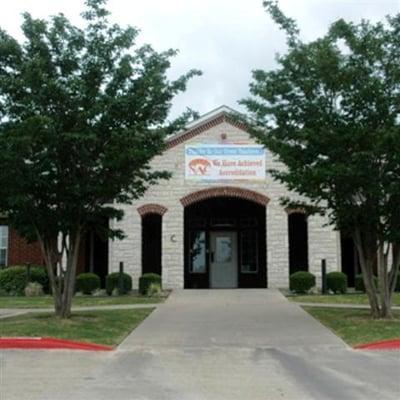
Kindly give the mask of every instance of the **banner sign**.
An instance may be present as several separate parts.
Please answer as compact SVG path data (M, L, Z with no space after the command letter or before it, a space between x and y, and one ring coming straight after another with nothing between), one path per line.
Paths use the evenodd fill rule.
M185 179L191 180L265 180L266 173L265 170L265 150L263 146L259 145L227 144L200 144L196 145L185 145Z

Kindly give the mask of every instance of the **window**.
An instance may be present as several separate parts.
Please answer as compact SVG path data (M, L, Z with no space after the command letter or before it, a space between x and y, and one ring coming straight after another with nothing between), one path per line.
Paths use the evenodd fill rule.
M8 226L4 225L0 225L0 266L6 266L7 264L7 259L8 253L7 255L8 249Z
M233 218L211 218L211 222L210 223L211 227L221 227L219 228L226 227L234 227L236 224L236 220Z
M308 271L308 231L307 216L302 213L293 213L288 216L289 247L289 273L292 274L298 271Z
M190 269L189 269L191 273L206 273L206 236L205 231L191 231L190 234L190 249L189 254L190 260Z
M148 214L142 217L142 273L155 273L162 276L162 216L158 214Z
M206 219L202 218L193 218L189 220L189 227L192 228L205 228L206 226Z
M257 231L253 230L246 230L241 233L241 273L258 273L258 244Z
M241 218L240 221L240 226L243 228L250 228L257 227L258 223L257 218Z

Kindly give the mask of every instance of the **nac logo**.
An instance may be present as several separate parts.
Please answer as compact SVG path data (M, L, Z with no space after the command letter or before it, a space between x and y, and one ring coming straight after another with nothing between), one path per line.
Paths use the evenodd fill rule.
M196 175L202 175L200 176L208 175L208 170L211 166L211 164L208 160L201 158L197 158L192 160L189 162L189 167L193 174Z

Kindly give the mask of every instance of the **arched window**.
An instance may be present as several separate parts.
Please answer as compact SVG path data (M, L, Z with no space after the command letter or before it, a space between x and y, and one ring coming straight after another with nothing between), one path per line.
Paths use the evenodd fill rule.
M289 213L288 218L289 244L289 268L290 274L299 271L308 271L308 228L307 217L305 213L297 212Z
M161 259L162 249L162 215L153 213L148 213L142 216L142 274L149 273L155 273L161 275L162 271Z

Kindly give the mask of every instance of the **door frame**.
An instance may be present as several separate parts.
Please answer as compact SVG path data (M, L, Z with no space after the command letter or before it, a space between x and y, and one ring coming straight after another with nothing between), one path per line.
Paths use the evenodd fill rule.
M184 272L184 287L187 289L206 289L210 288L210 233L216 231L237 231L237 273L238 277L237 284L238 288L267 288L267 278L266 207L257 206L254 210L252 202L248 201L243 204L238 204L232 203L224 198L210 199L203 202L195 203L185 208L184 213ZM249 231L256 232L257 238L257 261L258 269L257 273L242 271L242 265L243 261L241 251L243 235ZM204 232L205 236L205 243L204 270L200 272L191 271L191 238L198 232ZM227 219L227 221L215 221L218 219ZM233 202L238 199L229 199Z
M233 238L233 243L234 245L232 254L234 255L234 261L233 259L234 269L235 285L230 288L239 288L239 239L238 241L239 234L238 230L232 229L217 229L209 231L209 244L208 242L209 256L209 288L214 289L221 289L225 287L213 286L212 282L213 278L213 265L217 264L212 260L213 254L213 242L212 244L213 239L219 236L223 236L224 233L231 234Z

